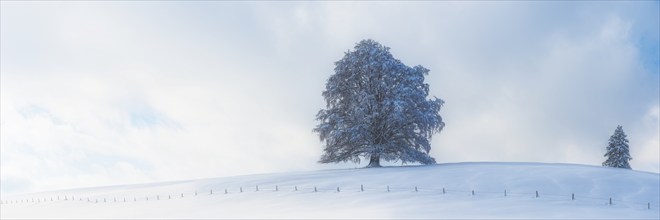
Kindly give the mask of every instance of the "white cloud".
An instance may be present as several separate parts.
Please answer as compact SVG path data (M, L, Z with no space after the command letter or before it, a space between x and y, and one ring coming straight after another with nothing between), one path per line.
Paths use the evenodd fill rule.
M252 173L356 166L351 164L316 165L322 146L312 131L315 114L324 104L320 94L336 60L357 41L370 37L390 47L393 55L409 65L423 65L432 70L427 79L433 94L447 101L442 114L447 123L445 130L434 137L432 153L439 162L478 161L532 161L600 164L607 139L620 123L631 138L632 164L635 169L659 172L658 143L658 74L648 69L648 58L640 41L644 33L658 31L657 24L641 18L658 17L657 12L648 10L647 3L617 3L598 5L589 3L417 2L232 3L228 2L168 3L151 2L147 4L82 2L54 3L2 2L0 137L2 192L35 191L86 186L209 177Z
M629 163L634 167L641 170L654 171L660 170L660 164L658 161L658 155L660 155L660 105L657 104L650 108L646 114L637 121L636 121L635 126L632 131L628 133L630 141L631 153L633 160Z

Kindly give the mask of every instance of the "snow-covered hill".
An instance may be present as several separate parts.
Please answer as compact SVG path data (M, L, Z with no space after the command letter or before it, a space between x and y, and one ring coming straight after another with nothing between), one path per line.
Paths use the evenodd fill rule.
M660 174L602 167L565 164L519 163L457 163L428 166L419 166L332 170L254 175L186 181L76 189L31 194L2 198L0 218L278 218L496 218L587 218L610 219L641 218L660 219Z

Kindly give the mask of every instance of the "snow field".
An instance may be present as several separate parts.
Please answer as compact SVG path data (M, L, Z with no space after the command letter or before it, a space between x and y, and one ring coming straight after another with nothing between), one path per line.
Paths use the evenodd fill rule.
M0 217L5 218L400 218L594 218L605 219L645 218L660 219L660 174L610 168L579 165L527 163L459 163L426 166L392 167L365 169L353 169L254 175L162 183L77 189L20 195L1 200L29 200L22 203L3 204ZM32 198L46 198L47 202L31 202ZM60 199L50 202L50 198L60 195ZM576 200L570 199L573 192ZM613 205L608 204L611 196Z

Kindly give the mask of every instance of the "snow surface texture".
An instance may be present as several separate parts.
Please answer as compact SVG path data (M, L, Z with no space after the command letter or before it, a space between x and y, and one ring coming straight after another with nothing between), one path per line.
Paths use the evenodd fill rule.
M0 218L233 218L406 218L480 218L484 219L503 218L537 218L660 219L660 174L616 168L563 164L521 163L457 163L440 165L333 170L255 175L160 183L76 189L19 195L2 199ZM573 192L576 200L571 199Z

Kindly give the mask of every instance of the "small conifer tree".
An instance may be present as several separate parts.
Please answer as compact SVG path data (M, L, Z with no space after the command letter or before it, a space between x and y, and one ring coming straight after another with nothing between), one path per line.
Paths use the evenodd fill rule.
M629 147L627 137L622 128L623 127L619 125L616 129L613 135L610 137L608 146L607 147L607 153L603 156L607 157L606 161L602 163L602 166L615 167L619 168L632 169L628 161L633 160L629 153Z

